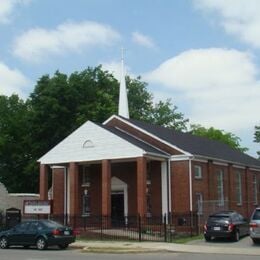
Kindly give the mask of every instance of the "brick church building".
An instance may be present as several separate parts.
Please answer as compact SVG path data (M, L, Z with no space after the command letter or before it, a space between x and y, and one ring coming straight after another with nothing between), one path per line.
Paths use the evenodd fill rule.
M49 197L52 201L52 213L74 216L115 216L119 217L140 215L148 217L153 216L159 216L173 212L191 212L196 211L202 214L207 211L213 211L224 208L236 210L248 217L259 202L260 198L259 184L260 180L260 161L219 142L166 128L134 120L129 118L125 83L123 79L120 84L119 115L113 115L102 124L98 124L88 121L39 159L40 165L40 198L46 201ZM52 185L49 190L50 177Z

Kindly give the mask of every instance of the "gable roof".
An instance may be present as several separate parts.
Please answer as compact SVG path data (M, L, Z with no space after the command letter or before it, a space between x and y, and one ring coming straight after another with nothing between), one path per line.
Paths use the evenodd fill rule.
M116 129L112 129L107 126L99 125L90 121L87 121L58 144L38 160L42 164L60 164L72 162L97 161L107 159L119 159L139 157L143 156L148 153L163 157L170 157L165 153L147 144Z
M167 153L145 142L123 131L117 128L104 125L100 125L109 131L120 137L134 145L142 149L147 153L169 158L170 155Z
M185 133L164 127L132 119L127 119L120 116L117 116L118 119L124 121L133 126L143 130L157 137L162 140L167 142L195 156L208 157L206 158L216 159L248 166L260 168L260 161L227 145L221 142L209 139L205 137L196 136L189 133ZM109 120L105 121L108 122Z

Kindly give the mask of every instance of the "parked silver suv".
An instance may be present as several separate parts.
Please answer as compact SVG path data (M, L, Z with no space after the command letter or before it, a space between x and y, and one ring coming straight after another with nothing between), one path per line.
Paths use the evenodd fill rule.
M255 209L252 215L250 222L250 236L254 243L260 243L260 207L259 207Z

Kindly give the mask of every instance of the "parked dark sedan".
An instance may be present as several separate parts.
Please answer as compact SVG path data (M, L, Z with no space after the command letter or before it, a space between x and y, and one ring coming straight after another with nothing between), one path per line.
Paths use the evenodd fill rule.
M208 218L206 223L204 227L204 236L206 241L209 241L214 238L229 238L234 240L235 241L239 241L240 237L245 236L249 234L249 224L247 220L243 216L238 213L234 211L223 211L210 215Z
M14 245L21 245L25 247L36 246L40 250L46 249L49 245L50 246L56 245L63 249L67 248L69 244L75 242L75 234L73 230L69 227L64 226L56 222L49 220L36 220L30 221L23 222L10 229L0 232L0 248L4 249Z

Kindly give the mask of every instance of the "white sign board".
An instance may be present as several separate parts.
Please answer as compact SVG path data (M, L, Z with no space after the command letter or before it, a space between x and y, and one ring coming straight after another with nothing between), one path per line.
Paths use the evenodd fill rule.
M24 214L50 214L51 212L51 206L50 201L36 200L26 200L28 201L24 201Z

